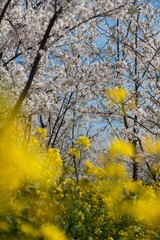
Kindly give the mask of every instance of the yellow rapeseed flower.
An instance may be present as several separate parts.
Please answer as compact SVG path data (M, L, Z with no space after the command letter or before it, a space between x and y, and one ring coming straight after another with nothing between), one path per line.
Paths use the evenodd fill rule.
M143 188L142 181L137 181L135 182L130 180L130 181L125 182L124 185L125 189L131 193L138 194L142 191L142 186Z
M23 182L23 181L27 176L27 179L36 179L39 177L42 170L42 166L39 160L36 156L33 156L29 150L30 149L24 150L22 144L18 141L18 137L19 137L21 133L17 131L17 135L16 136L12 136L10 132L6 132L4 135L0 137L0 159L1 157L0 166L0 190L1 194L0 203L0 212L6 209L9 203L9 199L13 191L17 190L18 188L22 186ZM13 127L12 132L15 130Z
M113 163L109 163L105 168L105 172L108 177L117 178L117 177L123 179L127 179L128 175L127 176L127 172L124 166L121 164L115 163L117 164Z
M47 134L47 130L45 128L39 127L38 127L35 132L35 134L39 134L41 138L45 139Z
M95 167L94 167L92 162L86 161L85 166L86 164L87 173L90 174L94 174L95 172Z
M113 87L115 88L111 88L107 90L106 89L106 93L109 99L116 104L123 104L126 99L128 95L128 94L127 90L123 87Z
M23 223L20 227L21 232L28 236L36 237L34 236L36 236L36 232L35 229L33 229L31 225L27 223Z
M80 151L76 148L74 147L69 149L68 154L74 156L76 159L80 159Z
M158 200L150 199L139 199L135 201L133 206L131 207L130 212L131 210L130 214L134 217L138 219L138 220L150 225L154 227L156 227L158 222L159 222L160 214L160 209L159 202Z
M128 142L121 140L115 140L111 142L110 149L110 154L113 156L121 155L125 156L130 157L134 155L134 147Z
M156 139L153 139L153 138L149 136L145 136L143 139L143 146L145 153L152 154L160 154L160 140Z
M42 226L41 231L42 231L42 235L44 236L46 240L67 240L66 236L65 235L62 230L61 230L57 227L53 225L49 224Z
M88 137L84 136L80 136L77 140L76 142L77 144L82 146L85 150L88 150L90 146L90 141Z

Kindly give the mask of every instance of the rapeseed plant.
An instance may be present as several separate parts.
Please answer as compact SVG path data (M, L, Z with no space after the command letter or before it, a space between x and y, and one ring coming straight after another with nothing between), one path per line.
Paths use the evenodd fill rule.
M78 240L91 239L95 240L114 239L118 240L151 239L159 239L160 235L159 227L160 225L160 209L159 204L160 196L159 185L151 186L147 186L143 181L133 181L130 177L122 161L118 161L119 157L131 158L135 154L133 146L129 142L121 140L113 140L110 144L106 159L101 167L100 161L96 167L91 160L82 165L85 174L80 176L79 181L76 181L73 170L65 171L64 167L64 163L60 155L60 150L51 148L46 149L46 143L47 133L45 129L37 128L28 141L27 145L21 141L22 135L22 129L13 126L0 137L0 154L1 158L0 165L1 170L0 175L0 189L1 193L0 206L0 234L2 234L4 239L33 239L60 240L73 239ZM89 139L84 136L82 136L77 139L75 147L69 148L68 155L79 163L81 160L82 152L88 150L90 143ZM151 141L147 136L145 148L146 154L159 154L159 140ZM152 143L154 151L149 148ZM68 166L69 169L74 167Z

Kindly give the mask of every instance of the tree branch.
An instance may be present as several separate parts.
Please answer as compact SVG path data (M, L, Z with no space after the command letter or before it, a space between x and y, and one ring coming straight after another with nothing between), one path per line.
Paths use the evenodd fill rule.
M19 98L16 103L11 113L11 114L6 123L0 130L0 132L4 129L10 125L10 124L15 118L17 114L20 109L23 102L28 93L34 78L36 74L37 70L41 57L40 50L44 50L45 46L46 43L52 28L54 24L57 19L57 18L62 11L62 8L60 8L58 12L55 12L49 23L48 27L44 35L40 45L39 50L36 56L31 69L28 80L27 81L26 85L19 97Z
M5 12L6 12L9 5L11 1L12 0L8 0L4 6L4 7L1 13L0 18L0 25L1 23L1 22L5 14Z

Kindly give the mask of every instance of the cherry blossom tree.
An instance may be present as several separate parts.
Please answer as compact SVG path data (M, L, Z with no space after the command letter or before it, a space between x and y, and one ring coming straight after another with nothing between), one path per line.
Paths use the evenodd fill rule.
M59 147L65 156L68 146L74 145L76 138L80 135L88 135L92 141L92 149L94 154L106 146L108 138L114 137L128 139L130 143L134 145L136 153L143 152L143 138L146 133L159 137L159 68L159 49L160 45L159 36L159 18L158 1L133 0L127 1L123 0L119 1L99 0L92 1L70 0L41 1L31 0L20 1L6 0L0 4L0 61L1 90L9 97L9 101L12 111L5 114L6 122L2 129L7 126L17 117L26 123L26 139L30 138L30 133L36 124L48 130L47 147ZM139 166L136 154L132 161L133 169L132 174L135 181L139 176L138 170L149 171L155 181L155 176L152 172L152 162L144 161L147 168ZM120 102L107 95L107 89L126 89L126 98Z
M98 26L100 34L106 39L103 48L100 48L96 58L111 66L109 74L106 74L108 80L106 86L104 86L104 91L101 88L102 95L98 95L99 103L94 109L97 114L104 116L110 127L112 134L118 137L127 138L134 146L136 152L133 160L133 179L138 179L138 163L136 159L136 154L143 151L142 139L145 134L150 134L153 136L159 137L159 115L157 111L159 108L159 78L158 74L159 64L159 55L160 51L159 44L159 29L157 28L159 21L159 12L156 3L141 1L133 1L128 10L127 15L122 18L116 18L110 27L110 21L106 21L106 25L102 23L102 24ZM116 98L116 94L123 94L118 88L120 87L126 88L128 92L128 96L120 101ZM109 87L113 89L112 96L107 96L107 101L104 102L103 93ZM155 181L156 178L148 161L145 161L146 166ZM142 171L142 166L139 171ZM109 72L109 67L107 69Z
M66 105L70 103L75 89L71 89L73 84L70 80L71 69L67 66L76 60L72 55L72 60L67 61L70 54L67 49L72 43L72 37L75 31L87 33L87 23L92 21L96 23L98 18L114 15L116 9L125 9L127 4L124 0L116 7L109 1L55 1L27 1L2 1L0 20L1 28L1 75L5 86L7 86L9 91L12 88L15 102L13 106L12 112L6 123L5 128L16 117L27 95L28 97L23 105L30 112L30 116L41 113L45 114L45 111L52 114L61 113L61 107L65 104L65 108L62 114L63 118L66 112L70 107ZM59 115L52 120L58 123ZM40 115L41 124L43 121L42 115ZM56 111L52 113L52 108ZM49 120L52 118L46 116Z

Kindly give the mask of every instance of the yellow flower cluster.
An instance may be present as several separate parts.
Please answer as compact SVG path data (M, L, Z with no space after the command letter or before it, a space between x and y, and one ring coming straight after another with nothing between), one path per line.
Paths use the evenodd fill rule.
M128 157L132 157L134 154L134 147L130 143L123 140L113 140L110 145L110 154L115 157L115 156L120 155L126 156Z
M144 186L141 182L137 182L137 183L129 181L125 183L125 189L130 191L130 192L134 194L135 198L136 199L129 200L125 200L121 202L119 210L120 210L122 215L125 214L129 215L148 225L153 228L153 229L158 227L159 225L160 212L160 208L159 204L160 198L153 189L152 186Z
M81 146L86 150L88 150L90 146L90 142L89 138L88 138L85 136L81 136L77 139L76 144Z
M43 170L43 175L45 175L46 179L50 180L49 179L49 175L50 177L51 175L52 179L50 179L52 184L56 182L56 178L57 180L60 176L62 172L63 163L60 155L60 151L57 149L53 148L49 148L46 152L44 157Z
M123 87L113 87L115 88L111 88L107 90L106 89L106 94L111 101L116 104L123 104L124 102L127 98L128 94L127 90Z
M160 154L160 140L156 139L154 139L150 136L145 136L143 139L143 145L145 153L152 154Z
M62 172L62 161L59 150L51 148L47 150L37 141L36 136L29 141L27 146L21 141L23 129L13 126L1 133L0 140L0 159L1 157L0 166L0 191L1 195L0 202L0 218L5 219L5 215L9 212L14 214L17 227L23 236L25 236L30 239L38 239L42 237L48 240L58 240L60 239L65 240L67 239L64 233L56 226L44 223L53 218L55 209L53 200L51 201L49 190L54 187ZM0 233L8 233L12 232L12 225L4 221L0 221ZM41 133L44 141L47 132L39 128L36 132ZM27 224L24 220L20 219L23 211L26 211L25 218L29 218ZM37 226L36 229L30 221L30 218ZM23 191L27 193L27 197L23 196ZM17 239L21 239L18 236ZM37 138L39 138L38 134Z
M104 204L110 215L115 221L124 217L125 216L130 217L138 221L138 224L146 224L150 229L157 231L160 223L160 209L159 205L160 197L160 193L151 186L147 186L141 181L136 182L131 180L125 168L122 164L112 161L107 162L106 166L101 169L96 167L90 162L86 161L87 172L90 176L94 174L96 177L95 179L94 177L95 185L92 186L97 190L95 191L101 195ZM114 156L117 154L122 154L126 156L129 156L134 153L134 152L126 142L119 142L118 147L116 142L112 143L111 144ZM130 239L130 236L135 233L131 231L123 231L123 230L119 232L119 235L127 237L126 239ZM147 239L153 238L147 234ZM150 235L154 234L154 231Z
M10 194L14 191L21 187L23 183L23 181L26 177L29 179L36 179L39 177L42 170L42 166L37 157L31 155L29 151L25 151L18 141L18 139L20 136L20 132L16 131L17 133L15 137L11 135L14 130L12 126L11 131L7 132L7 130L0 138L0 158L1 156L0 167L1 171L0 172L0 190L1 194L0 203L0 212L4 210L7 206L9 201Z
M67 240L67 239L64 233L58 228L57 227L50 224L42 226L42 229L41 230L44 237L48 240Z
M76 149L78 148L73 147L69 149L68 154L73 156L77 159L80 159L80 150Z
M35 132L35 135L39 135L42 139L46 139L47 134L47 130L44 128L38 127Z
M47 240L67 240L66 236L65 235L62 230L61 230L57 227L53 225L49 224L41 225L43 226L39 229L34 229L30 224L24 223L20 226L20 231L26 235L28 237L32 237L37 239L43 237Z

